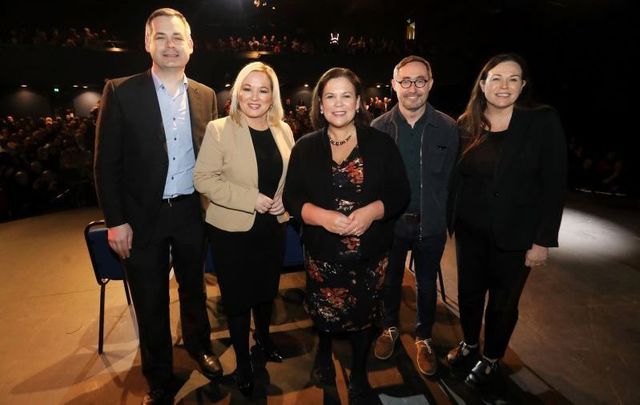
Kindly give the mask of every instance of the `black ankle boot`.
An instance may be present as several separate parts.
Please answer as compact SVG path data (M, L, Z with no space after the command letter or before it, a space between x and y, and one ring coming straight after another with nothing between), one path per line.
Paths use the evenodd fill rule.
M475 387L479 387L487 385L495 381L498 375L499 364L498 361L490 361L483 357L473 368L464 381L469 385Z
M271 339L267 335L266 339L263 339L254 334L253 337L256 343L256 345L252 349L252 353L258 352L263 355L266 361L281 363L284 360L278 349Z

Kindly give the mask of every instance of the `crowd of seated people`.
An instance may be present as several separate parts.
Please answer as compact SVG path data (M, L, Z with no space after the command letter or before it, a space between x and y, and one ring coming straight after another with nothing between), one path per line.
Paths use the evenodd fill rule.
M568 142L568 151L569 187L575 190L603 193L617 195L628 195L637 193L637 185L633 184L630 167L620 153L613 148L604 148L600 145L593 147L587 146L576 137L572 137Z
M392 39L368 37L363 35L340 35L333 33L325 38L302 39L298 37L287 35L263 34L249 36L231 35L225 38L212 38L200 36L193 37L205 50L215 52L246 52L250 51L267 52L275 54L291 54L339 53L356 55L365 54L399 54L404 50L414 45L409 43L399 44ZM79 29L70 27L65 29L54 28L47 30L38 28L32 29L21 28L9 30L2 35L1 42L10 45L54 46L67 47L109 48L117 45L127 48L135 44L140 45L140 41L122 41L105 29L93 29L86 27Z
M71 208L94 203L92 165L97 109L93 109L93 116L88 118L78 117L68 110L54 117L24 118L4 117L0 122L0 221L15 219L47 212L53 209ZM284 101L285 119L292 129L296 139L312 131L308 107L301 99L294 103L289 97ZM367 103L367 108L375 117L391 108L389 98L371 97ZM220 115L228 114L228 101L226 106Z
M68 112L54 117L28 118L15 119L11 116L4 117L0 122L0 221L14 219L44 213L56 208L78 207L94 202L92 187L92 169L94 130L95 124L92 118L79 118Z
M285 35L279 37L274 34L268 35L254 35L250 37L235 36L233 35L226 38L203 39L204 49L209 51L230 52L245 52L250 51L269 52L277 55L291 53L308 54L334 52L349 54L399 54L401 49L394 40L384 38L380 39L362 36L350 36L342 40L331 41L331 36L325 40L302 39Z
M83 47L90 48L109 48L115 46L120 43L117 37L110 33L105 29L93 29L86 27L79 29L72 27L63 29L53 28L49 30L39 28L31 29L22 28L18 29L11 29L3 35L0 41L4 44L20 46L28 45L39 46L68 47L73 48Z

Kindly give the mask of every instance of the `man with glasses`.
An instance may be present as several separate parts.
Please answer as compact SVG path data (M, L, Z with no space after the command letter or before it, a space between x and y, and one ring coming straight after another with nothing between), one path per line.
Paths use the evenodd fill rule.
M415 262L415 273L417 297L417 318L415 332L417 351L417 365L420 372L428 376L434 375L437 369L437 361L432 341L432 328L435 316L437 295L436 288L437 275L446 240L446 207L449 178L457 158L459 139L456 123L452 118L434 108L426 101L434 82L430 64L422 57L411 55L403 59L395 66L391 83L398 99L398 104L372 122L372 126L390 134L397 143L405 164L411 188L411 199L406 211L396 223L394 241L385 278L384 297L384 331L376 340L374 352L378 359L386 360L392 356L399 334L399 313L404 272L407 253L411 249Z

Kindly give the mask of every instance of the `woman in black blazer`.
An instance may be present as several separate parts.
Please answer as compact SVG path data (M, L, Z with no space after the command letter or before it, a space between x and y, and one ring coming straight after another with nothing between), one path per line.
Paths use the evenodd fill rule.
M363 104L362 85L358 77L348 69L334 68L326 72L320 79L314 90L311 111L312 122L317 131L306 135L299 140L292 150L283 199L288 212L303 223L303 239L306 251L307 289L306 307L320 334L320 342L313 373L316 383L329 384L335 377L331 359L331 333L346 333L353 349L349 391L350 403L365 403L369 386L367 381L366 360L372 340L372 328L380 319L382 289L388 254L392 241L394 219L402 213L409 199L409 186L401 156L393 139L386 134L368 126L369 118Z
M548 107L524 108L525 90L529 88L526 63L519 55L505 54L493 57L483 68L475 83L467 108L458 121L466 142L455 173L450 204L449 229L455 231L457 254L459 307L464 340L447 354L448 363L455 366L464 364L479 352L479 337L484 313L485 328L483 356L467 376L466 381L472 385L483 385L495 377L499 359L503 357L518 318L518 303L530 269L545 266L549 248L558 246L558 235L565 198L567 164L565 138L560 121L555 111ZM488 291L488 303L485 312L484 305Z

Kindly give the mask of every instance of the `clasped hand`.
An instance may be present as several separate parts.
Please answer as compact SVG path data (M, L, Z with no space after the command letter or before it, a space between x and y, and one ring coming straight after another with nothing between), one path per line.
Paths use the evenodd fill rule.
M347 235L360 236L368 230L373 221L373 217L367 208L363 207L355 210L348 216L345 215L337 211L328 211L326 220L323 226L327 231L341 235Z
M283 204L281 197L277 197L272 199L261 193L259 193L256 201L255 208L256 212L261 214L268 213L272 215L279 215L283 214L285 210Z

